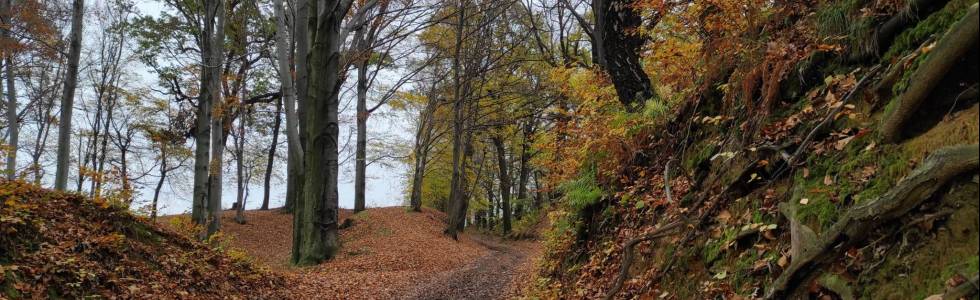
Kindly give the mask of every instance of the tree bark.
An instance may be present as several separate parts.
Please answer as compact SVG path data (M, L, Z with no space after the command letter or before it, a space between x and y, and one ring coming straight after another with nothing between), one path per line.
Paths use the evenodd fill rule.
M609 74L617 92L618 99L628 111L641 111L646 100L653 99L656 95L649 79L643 68L639 55L646 40L641 34L632 33L632 30L640 27L642 20L641 16L633 7L633 0L593 0L592 6L595 17L595 27L593 31L594 55L597 59L597 63Z
M290 162L294 165L293 172L289 175L294 188L290 193L287 182L287 197L285 205L287 212L293 213L293 241L291 251L291 261L294 265L299 262L301 243L303 236L298 229L302 227L304 218L297 212L304 206L303 199L303 194L305 179L305 154L307 150L306 140L307 136L305 120L305 108L308 96L308 73L309 67L308 62L309 50L310 28L316 29L315 18L310 17L311 8L315 11L315 3L311 4L308 0L297 0L294 23L295 62L296 82L297 115L298 145L304 157L290 154Z
M5 65L6 86L7 92L7 101L8 137L9 137L8 144L10 148L8 153L6 169L7 177L10 180L17 178L16 170L17 162L17 152L19 148L19 118L17 112L17 103L16 88L14 78L12 54L6 52Z
M206 213L202 221L208 226L205 237L209 237L220 229L220 216L222 192L222 171L221 164L223 160L224 144L223 119L225 101L222 96L221 80L223 71L225 9L223 0L208 0L206 9L208 16L204 24L212 30L205 30L206 36L201 40L208 40L210 47L208 52L210 57L205 66L205 70L208 74L206 81L202 84L207 86L206 92L210 106L207 118L209 123L202 126L208 128L209 136L198 137L204 139L210 139L210 158L207 162L204 171L207 192L204 198ZM204 89L200 93L205 94Z
M160 177L154 190L154 193L151 204L151 211L150 216L151 220L156 220L158 211L158 201L161 190L164 183L166 179L168 170L167 163L168 156L167 155L167 147L169 142L165 140L160 140L160 156L161 162L159 171Z
M366 101L367 101L368 79L367 73L368 65L368 57L361 58L357 66L358 70L358 74L356 86L357 93L356 114L356 132L355 168L354 213L365 210L366 167L367 121L369 114ZM362 40L361 51L360 55L367 55L364 51L367 51L366 42Z
M496 152L498 167L498 175L499 187L501 198L501 206L503 211L502 224L502 229L504 234L508 234L511 230L512 214L510 199L510 195L511 187L510 183L511 179L510 175L508 171L509 165L506 156L506 149L502 140L499 136L493 136L491 140Z
M276 58L281 86L282 94L285 99L287 146L287 185L286 202L284 206L284 211L291 211L293 201L296 197L296 180L299 175L297 162L302 160L302 149L300 145L299 128L299 120L296 109L296 90L293 85L292 70L289 60L289 52L291 48L287 38L288 27L286 23L285 9L282 0L275 0L274 5L274 11L276 19ZM297 41L295 34L292 41ZM298 20L294 20L294 24L298 24Z
M245 194L247 181L245 177L244 164L244 142L245 138L244 134L245 130L244 122L245 122L243 113L244 107L240 106L238 110L238 137L236 141L236 148L237 172L236 177L237 185L236 214L235 221L239 224L245 224L246 220L244 215L245 207Z
M980 17L978 17L978 4L973 4L964 16L948 30L912 75L907 90L895 100L894 109L884 120L882 127L882 136L885 141L894 143L901 140L903 126L915 113L949 71L955 67L962 57L977 47L980 34Z
M465 97L462 67L462 51L464 30L466 25L466 0L457 0L457 13L455 33L456 37L452 67L454 92L452 141L452 171L450 187L449 212L449 219L445 233L454 239L458 239L458 233L462 228L465 221L466 206L463 187L466 181L467 141L463 141L468 137L465 133L465 113L466 101Z
M271 177L273 169L281 123L282 105L282 98L279 98L276 103L277 107L275 115L275 119L273 129L273 139L270 147L264 181L264 191L263 200L260 210L269 210L271 183Z
M421 112L415 138L415 143L413 151L415 162L410 200L410 204L412 211L421 212L421 205L422 189L426 167L428 160L428 151L429 147L432 142L432 136L434 128L433 117L435 111L438 105L438 98L436 94L436 86L434 82L430 87L427 104Z
M302 199L294 214L294 231L299 233L293 243L294 252L293 263L297 265L306 265L317 264L334 256L339 246L338 231L338 145L339 129L338 125L339 91L342 81L340 74L340 47L343 42L340 37L341 24L351 5L351 0L327 0L316 15L313 47L310 57L310 79L307 123L308 144L305 148L304 163L305 167Z
M55 190L65 191L67 187L71 142L71 123L75 89L77 85L78 70L81 46L83 20L84 12L84 0L73 0L71 34L69 51L68 66L61 102L61 111L59 121L59 132L55 186Z

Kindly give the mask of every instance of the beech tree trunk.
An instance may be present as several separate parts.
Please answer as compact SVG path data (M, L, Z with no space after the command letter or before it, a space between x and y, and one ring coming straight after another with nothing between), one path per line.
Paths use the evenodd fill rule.
M236 145L237 175L237 185L236 214L235 221L240 224L245 224L246 220L244 215L246 198L245 194L247 181L245 177L244 164L244 142L245 138L244 113L243 115L244 107L240 106L238 112L238 138L236 141Z
M8 144L11 148L8 154L6 168L7 179L12 180L16 178L16 158L18 147L18 131L19 127L18 122L16 96L16 89L13 76L13 54L3 50L0 54L0 63L4 68L6 80L7 101L6 105L8 126ZM4 28L9 28L10 21L9 18L12 4L10 0L0 0L0 24L4 24ZM0 29L0 39L4 39L9 37L9 33L7 29ZM3 93L4 82L0 82L0 93Z
M65 191L67 187L71 142L71 125L75 91L77 84L78 71L80 55L81 45L84 10L84 4L83 0L73 0L72 11L72 20L68 61L68 66L61 102L61 111L59 121L59 131L56 174L55 185L55 190Z
M287 185L286 200L283 209L291 212L293 201L297 196L296 183L297 179L301 173L298 169L302 159L303 151L300 144L299 129L299 119L296 109L297 93L294 85L289 61L291 45L287 38L288 27L286 23L285 9L282 0L275 0L274 5L274 11L276 19L276 58L281 86L282 94L285 99L287 146ZM306 24L294 19L294 24L302 24L304 28ZM293 35L293 42L298 42L297 35ZM305 62L305 49L302 56ZM301 38L305 39L305 33ZM302 1L304 6L306 1Z
M366 126L369 115L367 108L367 102L368 78L367 74L368 64L368 58L366 57L361 59L357 66L358 70L358 74L356 86L357 93L356 114L356 138L355 161L354 213L365 210L366 166L366 157L367 131ZM366 46L362 45L360 50L362 51L361 55L368 55L362 52L367 50Z
M293 263L297 265L306 265L317 264L334 256L339 246L338 231L338 145L339 129L338 125L339 91L342 81L340 75L340 47L343 42L340 37L341 24L351 5L351 0L329 0L322 3L326 6L319 9L315 20L313 48L310 54L310 71L307 125L308 144L305 148L304 162L305 168L302 198L299 202L294 215L294 231L299 233L293 241Z

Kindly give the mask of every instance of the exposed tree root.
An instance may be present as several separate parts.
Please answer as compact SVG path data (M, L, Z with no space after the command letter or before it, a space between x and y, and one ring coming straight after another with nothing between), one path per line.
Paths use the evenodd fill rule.
M643 236L629 240L624 247L624 255L619 274L613 285L607 293L604 299L608 300L613 298L618 293L628 276L628 272L633 260L635 246L642 242L655 240L664 237L674 234L674 230L687 223L683 221L675 221Z
M791 244L791 263L786 269L773 283L767 295L768 299L783 298L790 288L806 278L814 266L831 254L833 249L842 248L861 240L873 229L906 214L926 200L935 192L955 177L966 172L977 170L980 159L980 148L977 144L946 147L938 150L925 159L921 165L895 187L879 197L857 204L844 214L840 220L818 237L814 232L798 221L792 204L782 205L783 210L790 222L792 239Z
M782 157L786 162L785 167L779 169L775 172L773 177L778 177L788 170L792 170L796 162L800 157L802 153L806 151L816 134L825 126L831 123L835 117L850 100L858 91L862 90L869 81L869 79L874 77L881 69L881 63L873 67L857 82L852 90L841 100L841 104L835 108L831 109L829 113L810 131L797 148L793 155L788 157Z
M686 219L673 222L645 235L629 240L624 246L624 255L620 271L613 285L607 293L604 299L608 300L613 298L619 291L628 276L628 272L633 260L635 246L642 242L655 240L673 234L674 229L678 228L687 223ZM665 164L663 177L665 193L669 202L673 202L673 198L670 186L670 179L669 174L671 161L670 160Z
M974 4L969 8L969 12L949 29L930 52L925 60L913 74L909 82L908 89L896 100L895 108L885 120L882 126L882 137L887 142L896 142L900 140L903 126L915 113L949 71L953 69L961 59L972 49L976 48L980 34L980 17L978 17L978 5Z
M971 279L949 290L944 294L943 293L942 299L957 300L962 298L966 298L972 296L977 295L980 290L980 274L974 274Z

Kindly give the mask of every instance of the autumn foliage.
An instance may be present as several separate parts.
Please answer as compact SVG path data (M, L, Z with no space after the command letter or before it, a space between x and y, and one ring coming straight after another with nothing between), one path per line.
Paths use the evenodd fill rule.
M0 276L0 295L15 298L79 298L95 296L111 297L202 298L243 298L247 297L280 298L283 280L254 267L243 260L231 258L226 254L134 215L125 209L102 200L92 200L76 194L56 192L21 182L3 181L0 185Z

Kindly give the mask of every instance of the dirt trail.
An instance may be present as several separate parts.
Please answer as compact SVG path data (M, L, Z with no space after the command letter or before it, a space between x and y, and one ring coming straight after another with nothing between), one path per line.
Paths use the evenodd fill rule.
M491 237L477 236L473 240L490 250L487 254L471 262L460 268L439 274L416 286L401 298L404 299L505 299L515 296L523 288L530 271L534 263L534 259L540 252L540 246L530 242L513 242L503 243L495 241Z
M354 225L340 232L343 247L337 257L318 266L303 268L290 267L287 262L291 243L291 215L270 211L246 211L247 224L233 223L234 211L225 212L222 217L223 231L231 237L231 247L242 250L258 263L287 278L290 299L502 299L515 297L533 273L534 259L541 256L540 244L533 241L505 241L495 237L466 232L455 241L442 234L445 216L439 212L428 209L421 213L411 213L400 207L370 209L354 216L348 210L341 211L341 218L351 217ZM172 217L167 217L160 221L166 225Z

